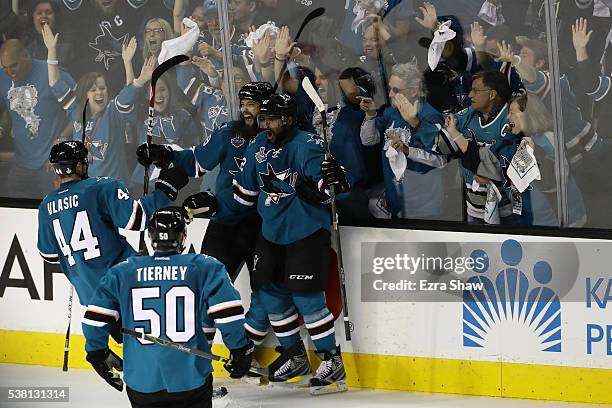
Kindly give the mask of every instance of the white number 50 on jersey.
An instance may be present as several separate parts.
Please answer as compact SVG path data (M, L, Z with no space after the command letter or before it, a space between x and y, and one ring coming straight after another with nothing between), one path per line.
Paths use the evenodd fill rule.
M175 286L166 292L165 297L165 302L162 308L165 312L165 334L172 342L188 342L195 334L195 294L188 286ZM160 337L161 333L161 317L156 310L149 308L144 309L144 300L148 299L152 300L156 300L160 298L160 287L146 287L142 288L132 288L132 295L133 322L149 321L150 331L148 334L143 327L136 327L135 331L151 335L155 337ZM177 301L178 298L183 298L183 331L178 330ZM137 338L143 344L154 344L150 341Z

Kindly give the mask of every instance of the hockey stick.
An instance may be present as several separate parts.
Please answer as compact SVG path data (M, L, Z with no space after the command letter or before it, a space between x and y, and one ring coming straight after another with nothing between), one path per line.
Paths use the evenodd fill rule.
M64 350L63 362L62 371L67 372L68 370L69 349L70 341L71 319L72 306L73 300L74 288L70 282L70 292L68 302L68 324L66 332ZM86 132L86 118L88 102L88 99L85 99L84 107L82 113L82 142L85 146Z
M340 288L342 297L343 313L346 340L350 342L351 338L352 325L349 319L348 307L347 303L345 281L346 283L344 268L342 258L342 251L339 231L338 214L336 204L336 197L334 187L330 186L332 221L334 231L336 250L340 280ZM325 105L307 76L303 78L302 85L307 94L315 105L317 110L320 112L322 119L323 139L325 151L325 158L328 159L332 158L328 134L328 128Z
M156 86L158 79L169 69L190 59L185 55L177 55L161 63L153 72L151 78L151 97L149 101L147 125L147 137L146 142L148 147L152 143L154 116L154 109ZM140 231L139 250L140 255L148 255L148 251L145 240L145 231ZM148 194L148 188L150 176L149 171L149 166L145 166L144 171L143 195Z
M70 342L71 317L73 297L73 293L74 289L71 283L70 285L70 292L68 306L68 323L65 340L63 363L62 371L67 372L68 370L69 344Z
M308 23L314 19L319 17L325 13L325 7L319 7L314 10L307 15L298 30L293 42L297 42L305 27ZM276 82L273 89L273 93L276 93L277 89L287 67L287 60L286 58L283 64L283 68L281 69L280 78L277 78Z
M172 348L176 350L191 354L210 360L217 361L224 364L230 363L231 359L223 357L197 349L187 347L181 344L166 340L143 333L138 332L127 328L122 328L121 331L125 334L137 338L150 341L161 346ZM249 371L254 374L265 376L268 376L268 372L267 368L261 368L251 367Z
M86 133L85 128L86 128L85 121L86 123L86 118L88 103L88 99L85 99L84 107L82 113L82 142L85 146Z

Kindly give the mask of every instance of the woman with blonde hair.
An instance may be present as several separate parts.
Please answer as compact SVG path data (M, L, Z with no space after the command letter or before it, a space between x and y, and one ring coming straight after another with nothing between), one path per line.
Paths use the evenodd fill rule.
M550 113L540 98L532 94L513 97L510 101L508 120L512 133L516 135L522 135L532 147L540 168L541 180L532 182L532 188L531 194L534 217L533 221L534 225L549 226L559 226L557 207L557 183L555 162L556 158L555 149L556 138L552 130L553 126L552 118ZM582 195L569 171L567 159L563 156L563 161L566 171L566 180L569 211L569 227L582 227L586 221L586 212Z
M144 43L142 48L143 60L146 60L148 57L153 56L157 59L160 53L162 42L174 38L173 30L170 24L165 20L161 18L152 18L147 21L144 31Z

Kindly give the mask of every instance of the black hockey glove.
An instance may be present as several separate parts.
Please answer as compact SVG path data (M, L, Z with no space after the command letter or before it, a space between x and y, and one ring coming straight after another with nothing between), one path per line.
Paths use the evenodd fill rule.
M120 317L119 320L113 324L111 324L111 329L110 334L117 344L122 344L123 342L123 335L121 331L122 325L122 320Z
M321 164L321 173L324 186L329 189L332 185L334 188L334 192L338 194L350 191L349 183L344 169L335 159L331 158L329 159L325 159Z
M304 181L297 186L296 191L299 197L303 200L312 204L317 204L328 205L331 201L331 197L327 194L319 190L317 186L313 183L308 181Z
M215 215L218 210L218 203L214 195L209 191L205 191L190 196L183 201L183 206L187 212L190 222L194 217L205 218L209 218Z
M252 341L248 339L248 344L240 349L231 350L230 361L224 365L224 368L230 373L230 377L235 379L240 378L247 374L250 370L252 359L254 353L255 347Z
M174 201L177 197L179 190L187 185L189 179L185 171L179 166L175 166L171 164L171 165L162 169L158 178L155 184L155 188L165 193L171 201Z
M137 161L143 166L147 167L153 164L159 167L164 167L173 162L173 150L168 146L156 144L148 144L144 143L139 146L136 151L137 157Z
M123 360L107 347L106 349L98 350L87 353L86 359L100 376L111 386L121 392L123 389L123 382L119 374L113 372L113 368L117 371L123 371Z

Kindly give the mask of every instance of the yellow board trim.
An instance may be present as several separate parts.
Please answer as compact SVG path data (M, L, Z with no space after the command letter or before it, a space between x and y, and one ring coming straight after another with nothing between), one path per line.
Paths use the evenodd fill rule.
M612 382L612 370L587 368L567 367L463 360L343 353L348 376L348 386L378 389L487 396L576 402L612 405L612 394L609 389ZM59 334L0 330L0 363L29 364L62 367L65 335ZM72 335L70 341L70 351L69 366L75 368L89 368L89 364L85 361L84 336ZM259 360L265 365L274 357L273 350L266 350ZM224 346L215 344L212 351L216 354L228 356L228 351ZM225 371L215 362L215 376L226 377ZM113 349L121 353L121 346L113 345Z

